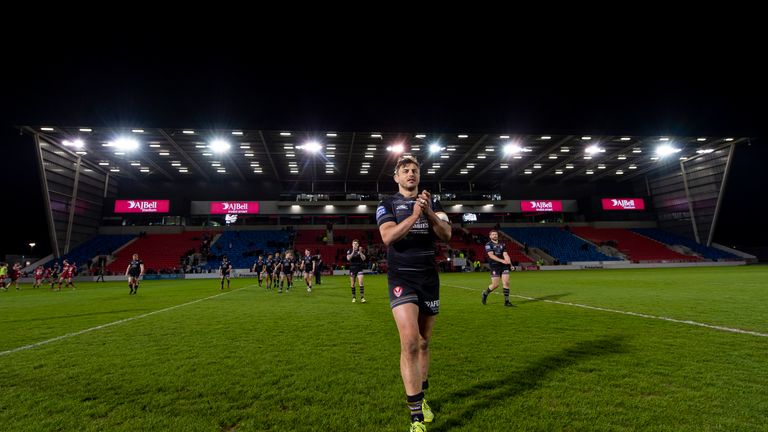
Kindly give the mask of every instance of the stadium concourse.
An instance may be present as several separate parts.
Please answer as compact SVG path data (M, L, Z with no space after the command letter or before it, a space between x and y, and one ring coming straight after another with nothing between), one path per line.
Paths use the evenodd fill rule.
M40 178L44 192L52 254L24 267L25 274L66 260L75 264L80 278L123 274L131 255L137 252L147 268L147 278L213 277L225 254L239 276L249 275L259 255L309 249L326 273L343 272L348 246L355 238L369 251L368 270L386 271L386 254L374 220L379 199L396 190L391 175L394 160L402 154L413 154L421 163L421 183L446 210L455 229L450 243L439 245L438 261L442 271L462 271L485 266L484 248L490 228L500 229L517 270L534 270L660 266L738 265L754 260L752 256L713 242L734 148L749 141L747 137L538 135L396 132L225 130L73 127L54 125L21 126L37 153Z

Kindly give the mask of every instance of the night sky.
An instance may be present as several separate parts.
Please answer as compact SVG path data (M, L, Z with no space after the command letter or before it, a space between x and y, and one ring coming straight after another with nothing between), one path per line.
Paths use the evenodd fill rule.
M751 145L738 146L715 241L729 245L768 246L767 230L762 228L768 206L762 189L768 184L765 165L768 155L764 124L768 118L768 84L756 73L730 69L728 74L710 68L705 72L642 69L631 78L614 71L575 73L550 69L544 74L531 67L524 72L502 69L489 73L486 67L443 67L413 66L375 68L353 63L328 67L296 62L282 66L211 61L177 62L169 58L129 61L88 57L84 59L50 60L38 67L18 69L3 81L0 138L4 151L2 172L4 233L0 245L0 254L29 252L28 242L37 242L36 255L50 252L40 184L30 137L20 135L13 125L42 124L101 127L111 126L331 130L575 134L743 136L753 137Z

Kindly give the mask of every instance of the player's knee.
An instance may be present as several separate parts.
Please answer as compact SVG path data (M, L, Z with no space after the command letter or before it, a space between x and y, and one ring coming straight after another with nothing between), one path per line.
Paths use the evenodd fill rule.
M424 351L428 351L429 347L429 340L422 337L420 337L419 340L418 345L418 349L423 352Z
M401 342L401 349L403 353L410 357L417 357L420 349L420 343L419 338L410 338Z

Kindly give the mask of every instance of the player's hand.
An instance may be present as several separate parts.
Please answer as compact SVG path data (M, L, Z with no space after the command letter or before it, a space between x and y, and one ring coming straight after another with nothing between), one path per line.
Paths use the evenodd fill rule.
M413 209L413 215L415 215L418 217L420 217L424 210L422 201L418 198L414 204Z
M431 194L427 190L423 190L417 197L417 201L422 208L423 211L427 214L433 213L431 206Z

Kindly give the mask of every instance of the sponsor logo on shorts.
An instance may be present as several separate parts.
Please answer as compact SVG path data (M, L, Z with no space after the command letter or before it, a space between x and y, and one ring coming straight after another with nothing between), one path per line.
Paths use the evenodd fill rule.
M441 300L435 300L431 301L425 301L424 303L432 312L436 313L439 311L440 301Z
M393 290L394 295L399 298L402 294L403 290L402 287L398 286L396 286Z

